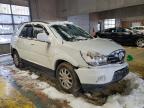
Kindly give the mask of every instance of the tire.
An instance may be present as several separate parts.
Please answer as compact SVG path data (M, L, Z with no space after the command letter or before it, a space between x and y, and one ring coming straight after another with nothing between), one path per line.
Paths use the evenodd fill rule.
M23 68L24 66L22 60L17 52L15 51L13 55L13 59L14 63L17 68Z
M70 64L65 62L63 63L62 63L57 67L56 72L56 76L58 83L59 84L61 89L66 92L69 93L74 93L78 92L81 88L81 85L77 75L74 70L74 67Z
M144 47L144 38L141 38L137 39L136 43L137 47Z

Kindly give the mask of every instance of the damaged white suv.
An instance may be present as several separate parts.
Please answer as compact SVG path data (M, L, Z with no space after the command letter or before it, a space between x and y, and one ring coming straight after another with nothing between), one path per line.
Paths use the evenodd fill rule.
M114 42L110 40L98 38L95 39L92 37L85 31L72 23L68 22L31 22L27 23L24 23L15 34L12 39L11 46L11 53L16 67L22 68L24 61L29 61L27 62L33 63L39 66L53 70L57 79L59 84L63 90L70 93L79 90L82 84L84 88L85 87L94 87L97 85L101 85L110 83L115 82L120 80L128 74L128 64L124 60L125 56L125 52L124 48Z

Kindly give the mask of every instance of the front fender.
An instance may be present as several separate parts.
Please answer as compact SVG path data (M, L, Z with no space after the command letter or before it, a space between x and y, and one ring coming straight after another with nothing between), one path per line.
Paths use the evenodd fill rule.
M57 61L59 60L63 60L71 64L76 67L86 66L87 65L83 59L80 54L80 51L79 51L69 48L68 49L66 48L62 49L64 48L62 47L55 50L55 55L53 59L52 65L52 69L55 70L55 66Z

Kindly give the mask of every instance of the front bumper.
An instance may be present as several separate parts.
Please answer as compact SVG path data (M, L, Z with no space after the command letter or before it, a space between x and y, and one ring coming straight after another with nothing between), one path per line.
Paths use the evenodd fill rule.
M111 64L103 66L92 67L88 68L80 68L75 70L78 76L81 83L81 84L88 85L86 84L95 85L101 85L110 83L115 82L120 80L127 75L129 71L128 66L128 64L126 63L122 63L124 64Z

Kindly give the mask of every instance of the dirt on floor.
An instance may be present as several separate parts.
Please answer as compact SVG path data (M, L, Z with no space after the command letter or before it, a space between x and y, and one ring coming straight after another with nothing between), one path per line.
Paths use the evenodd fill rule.
M130 70L131 72L135 72L141 76L143 79L144 77L144 48L130 47L125 47L127 54L128 55L132 55L133 59L133 60L128 62L129 64Z
M21 94L18 90L14 88L8 80L1 75L1 71L0 74L0 108L36 108L34 104L27 98Z

